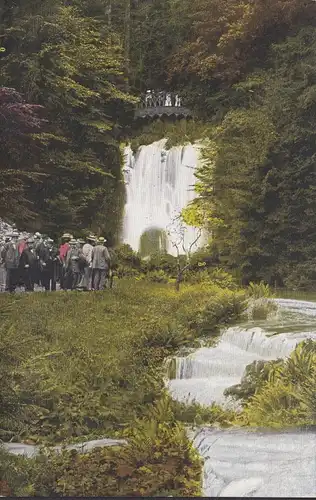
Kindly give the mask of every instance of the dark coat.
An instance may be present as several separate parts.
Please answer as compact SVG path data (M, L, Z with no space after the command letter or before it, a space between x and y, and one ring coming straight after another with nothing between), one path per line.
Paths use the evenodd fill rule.
M25 248L21 254L19 266L21 271L22 277L25 276L26 272L32 279L32 281L37 282L39 281L39 262L37 254L35 249L34 248L32 252L29 248ZM30 266L26 269L25 267L26 265Z

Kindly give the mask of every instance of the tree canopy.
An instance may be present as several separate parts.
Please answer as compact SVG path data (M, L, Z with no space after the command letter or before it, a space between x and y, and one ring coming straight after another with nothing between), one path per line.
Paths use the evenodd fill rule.
M149 88L181 91L186 103L194 109L208 132L196 189L199 196L183 215L192 224L204 226L209 230L223 264L239 272L243 281L259 279L290 285L316 282L314 274L315 243L313 222L315 181L315 121L316 3L312 0L143 0L30 0L20 0L9 6L0 4L1 27L0 84L17 91L19 105L22 94L32 115L27 127L13 114L2 133L1 166L6 192L0 215L32 229L38 228L54 234L65 228L74 231L97 230L105 232L109 241L115 241L119 233L124 197L119 140L130 132L137 93ZM20 128L22 149L10 131L12 126ZM0 107L6 105L0 94Z

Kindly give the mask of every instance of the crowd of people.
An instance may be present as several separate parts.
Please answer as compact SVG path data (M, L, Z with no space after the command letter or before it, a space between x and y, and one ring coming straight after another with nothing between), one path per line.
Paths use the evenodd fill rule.
M163 91L147 90L145 94L142 99L141 106L150 107L171 107L173 106L178 107L182 107L182 99L178 93L175 93Z
M111 260L109 252L106 246L106 239L91 234L85 239L74 239L70 233L64 233L61 238L61 243L58 247L51 238L44 236L37 232L33 236L13 230L5 233L0 243L0 262L3 272L3 290L13 293L17 287L24 287L27 292L34 291L35 285L42 287L47 291L54 291L58 288L64 290L101 290L112 286L111 275Z

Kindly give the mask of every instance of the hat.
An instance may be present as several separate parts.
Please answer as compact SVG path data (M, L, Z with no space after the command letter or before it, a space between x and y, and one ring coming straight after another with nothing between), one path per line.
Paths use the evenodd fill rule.
M54 240L50 238L46 238L48 239L46 241L51 243L55 241Z
M69 233L65 233L62 235L62 239L63 238L71 239L72 237L73 236Z
M95 241L96 239L96 237L94 235L90 234L87 238L87 240Z
M83 244L85 243L85 240L81 239L80 240L79 238L78 243Z
M34 236L38 238L42 236L41 235L39 232L36 232Z
M104 237L99 237L98 240L98 242L103 243L107 241Z
M71 238L69 242L71 245L76 244L77 244L77 239L76 241L73 237L72 240Z
M32 238L28 238L27 243L34 243L34 239Z

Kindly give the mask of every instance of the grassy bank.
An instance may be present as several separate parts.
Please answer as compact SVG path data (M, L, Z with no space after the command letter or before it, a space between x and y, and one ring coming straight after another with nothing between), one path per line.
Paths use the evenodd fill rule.
M127 436L130 444L122 449L97 451L87 456L67 453L60 458L54 457L37 459L32 461L8 457L3 475L14 493L33 494L94 495L158 495L168 491L181 496L199 495L200 489L200 463L185 435L170 399L164 394L163 377L163 360L185 345L192 345L199 336L215 335L220 326L237 319L243 308L245 294L207 285L185 285L178 294L170 286L129 280L120 280L118 287L111 291L90 294L72 293L1 295L0 372L1 391L0 430L2 440L21 440L48 444L104 436ZM42 474L46 469L52 470L51 474ZM20 473L15 475L23 460ZM85 479L81 488L83 472Z

